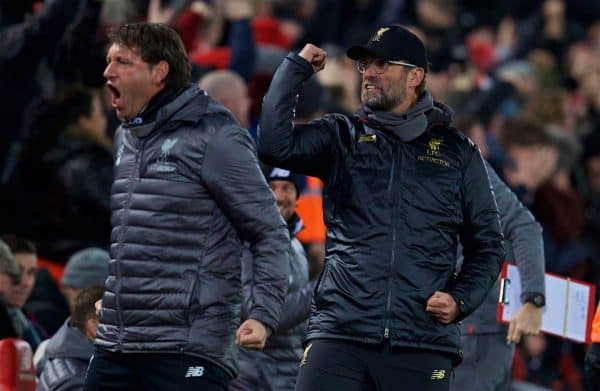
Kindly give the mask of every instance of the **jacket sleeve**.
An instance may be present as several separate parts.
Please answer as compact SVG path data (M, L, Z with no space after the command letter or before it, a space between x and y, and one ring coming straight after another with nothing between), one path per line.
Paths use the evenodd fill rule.
M487 168L498 206L502 230L506 240L511 244L514 254L515 261L521 277L521 288L522 296L532 293L538 293L545 294L545 287L544 278L545 266L542 229L529 210L519 201L517 197L510 189L498 176L491 166L486 162Z
M202 169L202 176L206 185L219 206L234 226L240 238L248 243L252 257L252 306L247 317L259 320L273 331L277 327L287 287L287 280L289 272L289 260L288 249L290 240L287 228L276 206L274 197L261 173L250 136L245 130L233 125L228 125L218 130L207 144Z
M454 284L449 291L457 303L460 313L456 321L462 320L478 307L494 284L499 274L504 255L503 239L496 202L483 159L477 148L470 141L470 150L466 158L466 167L463 175L462 192L463 225L460 236L464 257L462 268Z
M260 159L266 163L296 172L318 177L323 179L331 166L331 161L335 126L331 119L325 118L301 125L294 125L294 113L298 95L305 80L315 73L309 63L297 54L291 53L284 60L275 73L267 93L264 98L257 138L257 148Z
M310 313L310 307L313 296L314 284L309 282L306 286L299 289L294 292L287 295L285 299L284 308L277 332L283 332L288 330L307 320Z

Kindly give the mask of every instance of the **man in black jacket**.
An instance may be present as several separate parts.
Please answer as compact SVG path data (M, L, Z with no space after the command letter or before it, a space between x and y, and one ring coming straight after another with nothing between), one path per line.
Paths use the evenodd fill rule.
M122 123L115 136L115 177L111 193L112 227L111 258L95 344L96 348L86 379L85 390L137 389L224 390L237 371L235 341L244 348L263 348L268 334L276 329L284 299L289 267L289 235L260 170L249 134L237 124L231 113L190 82L190 67L182 42L173 29L161 24L124 24L111 34L104 75L112 95L112 105ZM253 305L246 320L238 329L242 294L240 278L242 241L248 242L252 253L254 274Z
M324 183L323 206L327 232L327 252L325 266L316 288L296 390L397 390L449 390L452 367L462 360L457 322L471 313L483 300L498 276L503 254L503 241L496 205L482 157L475 145L451 125L449 109L434 100L424 89L428 63L423 43L412 33L397 24L378 28L367 45L351 47L346 54L357 62L357 69L362 75L362 108L356 116L329 115L304 125L293 126L294 103L305 79L325 66L326 52L309 43L298 54L289 54L276 72L264 101L258 140L259 157L267 163L321 178ZM453 276L459 237L464 249L464 261L460 274Z

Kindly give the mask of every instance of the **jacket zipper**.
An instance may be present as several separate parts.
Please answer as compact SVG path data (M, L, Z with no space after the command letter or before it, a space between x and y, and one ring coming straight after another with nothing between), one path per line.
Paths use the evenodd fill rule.
M135 154L134 169L129 178L127 200L125 210L121 219L121 233L119 239L119 252L117 266L117 280L118 282L116 296L117 316L119 327L117 344L119 351L122 348L124 327L122 317L120 303L120 294L122 281L121 276L120 263L122 258L124 234L126 229L128 213L131 206L133 189L136 181L139 176L141 161L141 156L143 152L143 142L140 141Z
M393 192L394 186L393 187L395 172L397 149L394 147L392 151L392 165L388 185L388 194L392 202L392 239L391 254L389 268L388 283L386 307L384 317L385 315L385 326L383 335L384 339L388 339L390 331L389 329L390 325L391 311L392 287L392 278L393 268L395 261L396 233L396 228L394 212L396 204L396 199Z

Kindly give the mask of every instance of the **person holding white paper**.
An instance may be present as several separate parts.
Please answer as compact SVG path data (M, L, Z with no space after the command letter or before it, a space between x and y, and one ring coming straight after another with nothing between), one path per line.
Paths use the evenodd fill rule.
M483 304L461 323L461 341L463 348L463 363L455 369L454 389L462 391L507 391L510 383L511 366L515 345L525 335L531 335L540 333L542 309L545 303L544 268L544 255L541 228L529 211L487 163L488 172L498 206L505 243L507 262L516 263L521 275L521 300L523 304L511 321L508 327L495 321L499 289L498 283L492 288Z

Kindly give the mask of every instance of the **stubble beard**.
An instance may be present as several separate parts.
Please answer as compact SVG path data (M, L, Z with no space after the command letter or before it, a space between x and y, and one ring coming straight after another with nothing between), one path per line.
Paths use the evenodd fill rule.
M405 79L404 77L386 90L381 89L377 91L367 91L363 85L361 92L361 101L365 106L374 111L389 111L403 103L406 99L406 92L400 87L404 85ZM379 86L379 83L373 83L378 86Z

